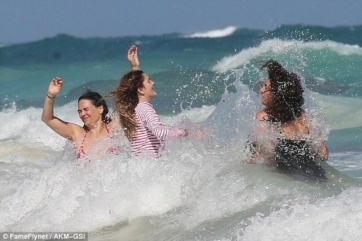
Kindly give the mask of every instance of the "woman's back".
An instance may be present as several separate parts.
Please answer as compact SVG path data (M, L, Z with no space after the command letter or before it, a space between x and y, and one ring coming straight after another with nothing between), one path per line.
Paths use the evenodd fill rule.
M309 130L308 127L305 113L302 113L299 117L293 120L281 124L281 134L284 139L297 140L303 139L307 138L309 134Z

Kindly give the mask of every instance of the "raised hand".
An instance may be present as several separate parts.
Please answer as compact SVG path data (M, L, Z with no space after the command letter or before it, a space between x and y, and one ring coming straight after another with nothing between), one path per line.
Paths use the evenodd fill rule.
M60 93L63 85L63 80L59 77L55 77L50 83L47 94L49 98L53 98Z
M139 68L140 62L139 64L138 53L138 49L136 45L132 45L128 51L127 57L129 62L130 62L130 63L132 70L138 70Z

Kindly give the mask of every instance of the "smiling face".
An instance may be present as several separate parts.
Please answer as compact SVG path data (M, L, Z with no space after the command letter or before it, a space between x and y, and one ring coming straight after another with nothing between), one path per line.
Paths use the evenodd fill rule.
M260 92L262 95L261 103L268 108L272 106L272 97L271 86L271 82L269 78L268 78L263 86L261 87Z
M140 101L145 101L150 102L157 94L154 89L154 83L149 76L144 73L143 76L143 86L139 88L138 89L138 90Z
M86 99L83 99L78 102L78 113L80 118L84 124L86 126L90 129L93 126L98 122L102 120L103 107L102 106L98 107L95 106L91 101Z

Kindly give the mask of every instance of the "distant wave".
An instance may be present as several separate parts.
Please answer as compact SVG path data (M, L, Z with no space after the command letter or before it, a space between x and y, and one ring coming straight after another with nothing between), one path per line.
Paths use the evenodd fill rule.
M223 29L211 30L206 32L202 32L196 33L189 35L184 36L184 37L189 38L219 38L228 36L233 34L237 29L238 28L234 26L230 26Z

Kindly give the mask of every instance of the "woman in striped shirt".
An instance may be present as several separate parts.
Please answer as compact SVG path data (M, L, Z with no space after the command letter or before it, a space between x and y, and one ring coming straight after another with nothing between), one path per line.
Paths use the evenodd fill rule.
M154 83L148 75L139 69L139 63L136 46L132 46L128 52L128 59L131 65L132 70L123 76L118 85L109 95L115 97L115 107L119 114L120 124L124 128L126 136L130 139L133 154L137 156L144 152L145 152L154 157L159 157L159 151L163 148L165 139L168 137L182 137L188 134L187 130L175 128L161 123L160 118L150 103L156 95L154 88Z

